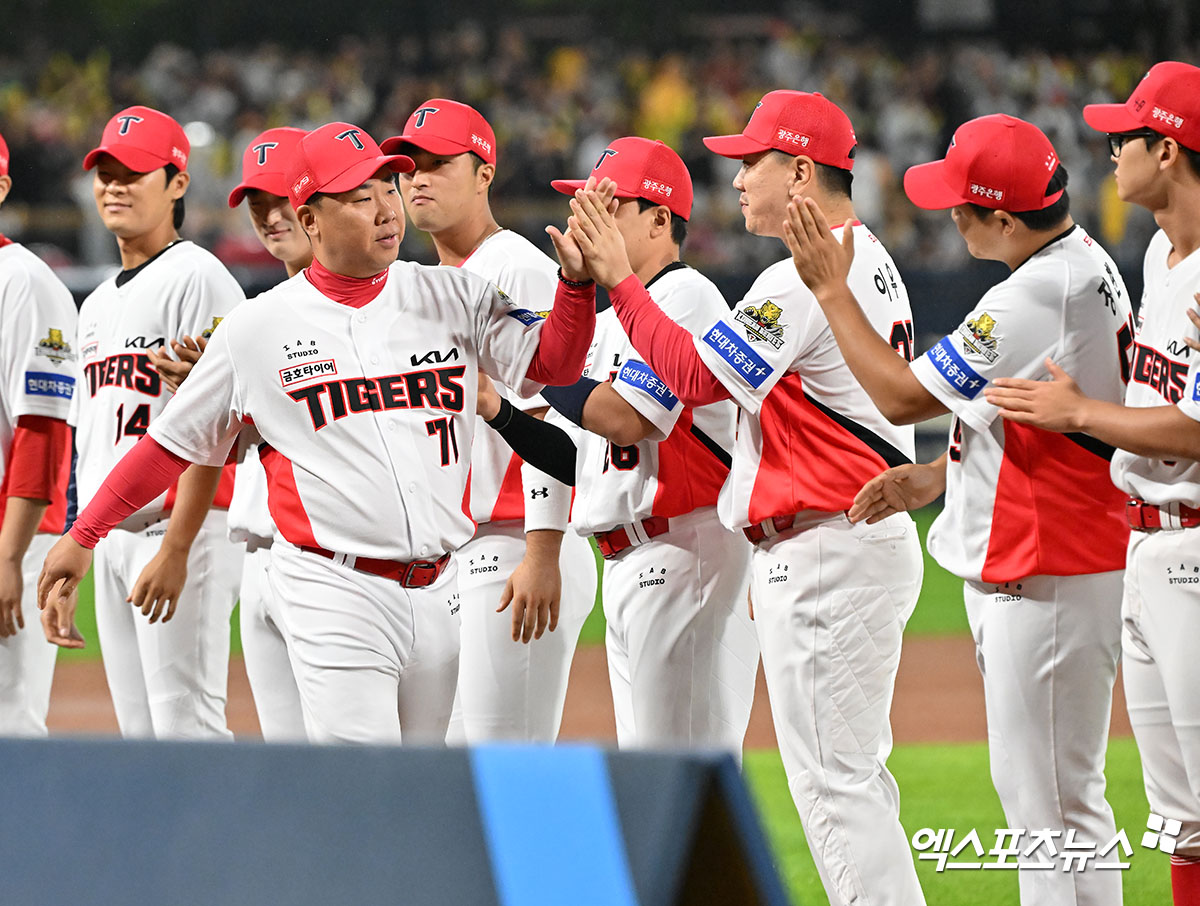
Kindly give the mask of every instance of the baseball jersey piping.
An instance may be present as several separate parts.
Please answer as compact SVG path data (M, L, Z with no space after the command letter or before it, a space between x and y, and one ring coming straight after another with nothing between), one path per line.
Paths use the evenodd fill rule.
M806 392L803 397L828 418L855 436L886 462L889 468L912 463L910 458L871 430L823 404Z

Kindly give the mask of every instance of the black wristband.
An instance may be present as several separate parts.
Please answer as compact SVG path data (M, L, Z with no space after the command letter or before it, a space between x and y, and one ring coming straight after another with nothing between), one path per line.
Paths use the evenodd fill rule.
M558 269L558 279L563 283L569 287L578 288L583 288L594 284L594 280L590 278L584 281L578 281L570 279L564 276L561 266Z
M499 409L496 415L491 419L485 419L486 424L495 430L500 431L507 427L513 418L514 408L506 398L501 397L501 401Z

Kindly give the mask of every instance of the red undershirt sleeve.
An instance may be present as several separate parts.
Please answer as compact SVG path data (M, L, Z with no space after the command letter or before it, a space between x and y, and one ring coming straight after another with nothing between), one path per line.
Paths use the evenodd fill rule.
M527 379L542 384L560 386L574 383L581 376L595 329L595 288L593 283L575 287L559 279L553 308L542 327L537 348L526 373Z
M69 474L71 451L71 429L65 420L38 415L23 415L18 418L12 441L10 457L4 480L3 498L15 497L52 502L65 497Z
M147 434L124 456L103 483L92 500L73 525L69 533L82 546L91 549L117 525L127 517L159 496L180 476L191 463L164 448Z
M731 398L731 394L704 363L695 348L692 334L667 316L653 299L636 275L631 275L608 292L615 311L631 342L653 371L676 395L685 407L696 407Z

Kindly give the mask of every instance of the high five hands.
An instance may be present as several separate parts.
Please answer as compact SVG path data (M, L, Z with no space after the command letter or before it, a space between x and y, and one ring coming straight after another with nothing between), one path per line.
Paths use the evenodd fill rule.
M598 183L592 176L570 201L571 214L567 222L567 231L564 235L555 226L547 227L547 231L554 242L562 264L564 276L570 279L593 279L602 286L610 289L632 274L624 242L615 221L619 201L615 198L616 183L608 177Z

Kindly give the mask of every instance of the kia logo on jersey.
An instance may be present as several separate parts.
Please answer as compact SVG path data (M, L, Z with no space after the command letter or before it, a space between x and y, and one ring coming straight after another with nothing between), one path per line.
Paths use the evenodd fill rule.
M425 364L442 364L446 362L458 360L459 356L458 351L456 347L452 347L448 352L443 354L437 350L430 350L422 356L410 355L410 361L413 366L417 366Z

